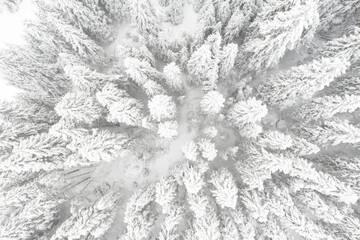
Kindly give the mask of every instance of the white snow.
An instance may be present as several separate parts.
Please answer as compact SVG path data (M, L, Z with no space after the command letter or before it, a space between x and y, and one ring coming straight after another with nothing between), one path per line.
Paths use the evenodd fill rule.
M198 13L195 12L191 4L187 3L185 3L184 10L184 19L182 23L175 27L176 28L185 32L190 35L195 34L198 28L197 29L198 25L196 24L198 21Z
M171 24L170 22L164 22L163 25L162 34L165 34L168 40L170 39L173 40L179 40L183 39L186 35L192 36L197 33L196 32L198 29L198 13L196 13L193 9L192 5L188 3L187 2L184 6L184 19L182 23L178 25Z
M25 0L20 4L18 12L12 13L4 11L0 15L0 30L1 34L0 43L0 49L6 48L6 44L24 45L25 41L23 36L24 30L24 26L23 22L27 20L35 18L35 7L33 3L29 0ZM14 87L8 85L3 78L0 72L0 99L9 100L14 98L16 94L20 92L20 90Z
M190 87L186 86L186 96L182 105L179 111L180 113L179 122L178 137L172 141L165 154L158 154L151 163L150 169L152 169L151 174L155 180L167 175L171 167L182 161L185 161L182 151L182 146L184 146L187 141L194 139L197 135L197 129L192 128L189 123L187 119L188 114L192 112L198 112L195 109L199 108L199 105L203 91L199 88Z

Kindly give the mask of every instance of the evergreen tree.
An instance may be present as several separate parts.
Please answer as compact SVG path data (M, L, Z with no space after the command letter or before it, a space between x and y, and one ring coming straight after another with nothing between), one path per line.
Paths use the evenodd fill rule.
M344 95L348 94L349 95L360 95L360 77L356 76L346 75L342 77L337 81L335 81L328 87L331 89L329 89L333 94Z
M60 12L54 9L49 8L45 5L39 4L40 9L41 9L40 13L49 25L49 28L69 46L74 51L83 59L92 64L106 65L109 61L103 49L93 40L86 35L83 30L76 27L72 25L70 20L63 18L63 13Z
M44 189L39 189L36 184L30 184L25 188L17 188L16 191L12 191L17 195L11 197L8 192L6 197L10 198L5 202L8 203L7 207L8 214L4 214L0 221L0 237L3 239L34 239L39 238L48 230L53 226L59 215L59 204L61 204L62 200L49 194L49 190Z
M199 218L207 214L207 208L209 207L210 203L208 197L205 193L204 190L200 190L197 194L189 193L187 195L187 200L189 204L189 207L195 217Z
M286 188L282 187L280 188L273 185L270 187L271 191L268 197L271 208L273 214L280 218L280 223L286 228L292 229L294 231L302 237L308 239L329 239L331 236L327 235L324 229L318 226L311 220L303 214L300 211L294 204L292 199L289 193Z
M115 218L116 208L116 204L119 198L118 194L114 192L107 193L96 202L94 204L87 207L84 207L73 213L71 217L64 221L61 225L56 231L54 235L50 238L51 240L64 239L79 239L90 238L97 239L102 238L111 226Z
M360 223L359 219L353 215L349 215L351 216L346 216L341 222L340 224L322 224L325 228L325 229L329 231L334 238L351 239L355 239L359 237L360 236L360 232L358 227Z
M29 181L26 183L13 186L10 188L4 189L0 197L1 197L1 203L0 208L4 219L6 216L10 216L12 211L20 209L27 203L34 199L38 196L42 194L44 194L44 189L40 185L35 183L33 179L34 179L36 177L32 176L33 180L32 178L26 179Z
M190 161L196 161L199 154L197 145L196 144L194 141L187 141L189 142L185 143L182 149L184 155L186 159L188 159Z
M123 89L119 89L115 83L106 83L102 89L96 93L96 98L99 103L104 107L109 108L110 106L123 98L125 98L129 97L128 93L124 90Z
M87 127L86 129L86 124L83 123L79 124L67 119L62 118L55 124L51 126L49 130L49 134L56 137L60 137L66 141L68 141L83 137L91 132L90 131Z
M117 122L126 124L132 126L139 126L141 125L141 121L143 117L142 110L141 112L142 105L141 103L133 98L122 98L116 102L112 104L109 108L109 114L107 118L109 122Z
M344 95L342 96L335 95L331 96L327 96L319 98L315 98L308 102L304 104L298 109L296 111L293 115L297 120L308 122L308 121L324 119L330 119L338 113L349 113L353 112L360 107L360 96L356 95Z
M210 69L213 63L212 60L211 53L211 49L209 45L208 44L204 44L198 48L191 56L191 57L188 62L187 67L189 73L193 79L188 80L198 85L201 85L203 81L205 81L206 80L208 76L208 72L210 72Z
M206 137L213 138L214 138L218 135L218 131L216 127L212 126L210 126L206 127L203 131L203 133L204 133Z
M261 10L261 6L263 1L253 0L248 0L244 1L230 1L230 7L233 13L229 16L228 20L225 24L223 32L225 42L230 42L234 40L239 36L240 32L245 31L250 23L253 19Z
M250 189L258 188L261 189L263 188L263 182L268 179L272 178L271 174L277 171L281 171L288 174L291 169L292 165L292 160L283 155L276 155L271 153L267 151L261 147L251 144L244 149L244 160L236 162L236 168L241 175L243 182L247 184Z
M223 208L227 207L230 208L235 209L236 207L238 190L233 176L232 175L228 170L223 168L211 174L211 178L209 181L215 188L212 192L214 196L217 203Z
M327 173L315 170L310 162L303 158L294 158L293 156L292 166L288 174L293 177L293 182L290 186L291 191L296 192L300 190L305 188L314 190L328 196L334 197L337 201L345 203L350 204L357 201L358 197L354 191L348 186L335 177Z
M19 99L18 101L0 101L0 118L5 121L9 121L14 122L14 121L25 122L36 123L53 124L57 122L58 118L54 110L44 105L32 102L27 102L23 100Z
M102 42L110 42L113 38L113 30L110 24L111 21L105 13L100 7L99 2L93 1L89 1L85 3L75 0L66 1L62 0L57 0L49 2L41 0L37 0L39 5L45 6L52 11L57 12L61 12L63 17L72 25L86 32L91 36Z
M245 138L251 139L253 138L257 138L259 134L263 132L263 128L262 127L259 123L250 122L243 125L239 128L239 132L240 136L241 136Z
M24 139L36 134L45 132L49 129L49 125L48 124L40 123L34 123L15 121L11 122L9 121L0 121L0 147L1 151L8 152L13 148L13 146L23 139Z
M163 71L166 82L168 86L172 89L176 91L180 91L183 89L184 85L182 78L182 74L180 68L173 62L171 63L170 63L165 66Z
M262 105L262 102L253 98L251 98L245 101L240 101L234 104L229 110L227 116L228 120L236 126L241 127L249 123L254 123L259 121L266 115L268 111L266 105Z
M325 31L329 30L334 26L338 26L344 23L348 17L352 16L360 6L358 2L354 0L346 1L323 0L320 0L318 4L318 8L320 20L319 29Z
M162 207L162 212L165 213L169 214L172 210L173 204L174 206L174 201L176 201L177 193L177 185L174 178L170 176L171 177L163 178L156 184L155 190L156 192L156 197L155 201Z
M198 45L202 44L205 39L211 34L217 31L221 26L222 25L218 24L217 25L216 12L214 5L214 2L211 0L205 0L200 2L202 2L201 8L199 9L198 26L199 24L198 31L198 32L196 36L195 44Z
M103 114L103 109L101 105L97 101L95 97L88 94L84 92L72 92L67 94L66 94L56 106L55 109L56 113L63 118L73 121L81 123L92 124L101 118Z
M145 36L150 35L157 35L160 29L160 21L157 10L154 5L154 3L149 0L137 0L133 1L129 1L129 14L133 23L136 24L137 29L138 27L139 32Z
M330 203L327 202L322 199L316 192L312 191L302 190L303 191L299 191L295 197L296 201L301 203L301 208L305 210L305 209L309 209L311 213L323 220L323 221L331 223L339 223L344 217L344 216L337 208L337 206L330 202Z
M158 83L152 80L147 80L149 81L145 82L143 86L142 86L145 92L148 97L152 97L158 95L164 95L166 92L164 88Z
M154 217L150 211L149 212L150 205L155 199L155 186L151 185L150 187L144 189L140 189L135 192L128 202L126 208L125 213L124 222L127 223L126 233L123 237L124 240L139 239L145 238L149 235L152 230L155 221Z
M171 139L177 136L178 134L178 123L175 121L167 121L159 123L158 130L158 132L159 136L164 138Z
M245 16L243 11L240 10L240 8L237 8L232 14L224 30L224 38L225 42L230 42L236 38L239 34L246 20L246 16Z
M268 204L266 203L264 194L262 191L252 190L249 190L241 192L241 198L240 196L241 201L245 206L248 211L250 216L258 222L262 223L266 223L268 220L269 211L268 208Z
M224 240L225 239L233 240L237 240L241 239L240 236L240 234L234 221L231 216L229 216L226 214L222 214L221 217L221 234Z
M121 76L117 75L108 75L97 72L85 66L77 65L68 65L64 67L65 74L69 77L69 78L72 82L75 87L80 91L93 93L94 92L101 89L107 82L116 82L116 81L120 82L121 80Z
M80 138L73 140L68 147L79 154L83 159L79 159L79 165L88 165L92 163L97 163L102 161L109 162L126 156L129 152L127 146L130 140L129 136L125 134L121 133L110 132L106 130L101 130L97 131L93 131L92 133L85 136L80 136Z
M217 152L218 152L215 146L215 143L213 142L209 139L205 138L200 138L197 143L199 151L200 151L201 155L203 158L208 160L209 161L213 161L217 156Z
M9 84L25 91L35 91L40 94L52 97L59 97L65 94L68 89L70 88L68 79L64 75L60 73L60 67L53 59L49 59L44 55L39 54L28 48L24 47L17 47L13 46L1 51L0 64L0 68Z
M289 150L296 154L301 155L299 156L315 154L319 152L320 150L320 148L316 145L309 142L305 139L297 136L295 136L292 140L293 143Z
M258 86L258 90L263 100L274 106L278 105L283 108L293 105L298 99L304 99L306 100L312 97L314 93L321 90L336 78L345 72L349 63L339 58L324 58L319 61L315 60L307 64L298 67L294 67L288 71L279 73L270 77L267 81L262 83Z
M223 79L224 78L229 75L229 74L231 70L234 66L236 58L238 52L238 48L237 44L231 43L227 45L223 47L223 48L220 59L220 77L221 75Z
M269 220L263 225L261 227L263 230L263 234L269 238L274 239L284 240L288 239L285 227L282 225L281 224L280 220L273 214L269 214L268 218Z
M158 75L157 70L151 66L148 62L144 60L140 60L136 58L129 57L124 60L124 65L126 69L125 71L131 78L135 83L141 86L143 85L151 78Z
M203 5L205 1L206 0L195 0L191 2L193 6L195 12L199 12L199 11Z
M321 54L326 57L338 57L343 59L347 59L352 64L356 62L360 57L360 53L359 49L360 43L360 28L356 26L353 26L353 27L348 33L344 35L339 38L336 38L326 43L326 44L323 49L322 48Z
M266 148L277 150L284 150L291 147L293 144L293 142L291 136L287 135L284 134L278 131L269 131L265 132L260 136L258 141L259 145L260 145Z
M150 51L148 47L144 45L138 46L133 46L129 43L127 42L123 42L116 46L116 52L124 59L129 58L133 58L150 63L151 66L155 66L156 62L153 53L151 52Z
M152 119L158 122L159 122L166 119L170 119L174 118L176 111L176 106L174 102L170 96L164 95L155 95L155 96L151 98L148 104L148 106Z
M217 215L214 209L209 206L206 214L199 218L195 218L194 221L194 226L195 236L199 239L220 240L221 238L220 225L220 220Z
M307 41L312 38L319 21L316 2L312 0L301 1L297 0L290 3L281 1L270 1L265 4L262 11L258 14L255 20L249 27L249 33L246 38L240 55L239 66L246 71L259 72L270 67L274 67L285 54L287 50L292 50L299 46L302 41Z
M220 61L225 59L222 59L222 50L221 48L222 38L218 30L216 32L208 36L205 43L206 45L207 43L210 47L212 61L210 67L209 65L209 70L206 74L206 76L205 80L202 84L205 91L209 91L217 89L217 85L216 85L219 78Z
M207 169L207 168L201 165L187 165L185 168L184 173L183 182L189 194L197 194L205 185L204 177L204 173Z
M3 159L0 165L1 171L10 170L16 172L37 172L41 170L45 170L50 171L56 169L64 169L64 159L71 154L70 150L66 148L67 142L62 139L62 138L50 136L50 135L46 133L41 133L22 140L15 144L14 145L11 154L7 158Z
M213 1L214 6L216 11L216 17L220 19L223 26L223 24L228 20L231 15L231 2L230 0L220 1L214 0L216 1Z
M352 157L344 152L336 152L335 154L327 155L321 155L315 158L313 161L315 165L321 165L324 170L325 171L330 174L337 177L340 180L345 183L353 189L359 195L360 186L358 181L360 168L359 162L357 157Z
M130 97L124 90L117 88L115 84L111 83L107 83L100 92L96 93L96 97L99 102L103 107L107 107L109 113L107 119L109 122L122 123L132 126L140 126L143 117L142 110L143 105L139 101L135 99Z
M208 91L203 97L200 103L201 110L206 114L213 115L220 113L221 109L223 108L225 101L225 99L222 94L217 91Z
M24 173L20 175L16 172L5 170L7 171L1 171L0 174L0 189L2 192L6 190L4 189L9 189L14 187L15 186L22 184L32 179L32 177L33 179L35 174L30 172L26 173L27 174ZM3 202L5 203L5 199ZM5 194L2 195L5 196Z
M31 20L24 22L25 28L25 33L24 37L28 45L35 51L42 54L50 59L55 59L59 56L61 52L71 52L69 46L67 46L63 38L59 38L55 30L50 26L46 20L40 17L35 20Z
M354 125L350 124L346 121L336 120L338 121L327 121L305 125L305 124L300 125L297 129L294 129L294 131L303 137L313 142L322 146L328 145L333 145L333 146L337 145L341 143L350 143L354 144L360 142L360 129L355 127Z
M184 18L184 9L185 0L170 0L169 3L169 8L168 12L170 21L171 23L177 25L177 24L181 24Z
M159 234L159 240L173 240L178 239L180 235L177 232L178 229L185 214L184 211L183 207L178 205L176 205L171 207L169 212L164 220L163 224L162 224L160 233Z

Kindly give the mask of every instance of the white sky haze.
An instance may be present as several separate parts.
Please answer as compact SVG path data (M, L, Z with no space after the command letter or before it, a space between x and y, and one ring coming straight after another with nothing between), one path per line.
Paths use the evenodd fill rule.
M11 13L7 11L3 11L0 15L0 49L5 48L7 44L12 44L21 45L26 44L23 37L24 29L24 23L23 25L24 20L31 19L35 17L35 10L34 6L30 0L24 0L20 6L19 10L15 13ZM12 99L19 90L11 86L7 85L0 71L0 99Z

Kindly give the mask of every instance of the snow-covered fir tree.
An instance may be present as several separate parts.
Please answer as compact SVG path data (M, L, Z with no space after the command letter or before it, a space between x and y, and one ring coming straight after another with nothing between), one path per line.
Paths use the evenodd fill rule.
M51 238L53 240L68 238L77 239L89 238L98 239L104 236L105 232L110 228L115 217L116 204L119 198L118 193L110 192L107 193L96 202L92 205L79 209L76 213L73 209L72 216L62 223Z
M336 58L323 58L320 60L315 60L307 64L302 65L298 67L294 67L286 72L281 72L270 77L267 81L260 84L257 89L260 95L264 101L272 105L279 106L283 108L293 105L297 100L302 99L306 100L312 97L317 92L321 90L336 78L345 72L349 64L347 60L335 57Z
M178 91L182 90L183 89L183 85L182 74L180 68L173 62L166 65L163 70L167 85L172 89Z
M217 150L214 142L207 138L201 138L197 143L198 147L202 157L210 161L214 160L217 156Z
M264 132L259 138L259 144L265 147L266 148L277 150L284 150L292 146L293 145L293 141L291 137L288 135L286 135L278 131L267 131L269 132Z
M240 101L231 106L227 115L228 118L231 123L238 127L241 127L245 125L250 123L254 123L259 121L266 115L268 111L266 105L262 104L262 102L254 98L251 98L245 101Z
M310 121L314 120L316 121L320 119L331 119L335 115L339 113L349 113L353 112L360 107L360 95L346 95L342 96L334 95L326 96L320 98L315 98L299 107L293 115L299 120L304 121Z
M200 106L202 110L205 114L209 114L212 115L217 114L220 112L224 105L225 100L222 94L217 91L209 91L211 92L207 92L203 97L200 103Z
M309 124L304 124L300 126L296 131L300 136L304 137L309 140L320 145L336 145L342 143L352 143L354 144L360 142L360 129L351 124L346 121L342 121L338 120L334 121L329 121L327 120L322 122Z
M341 58L346 59L352 63L355 63L360 57L359 47L360 43L360 27L356 26L353 26L347 34L339 38L336 38L326 43L322 52L322 56L323 55L327 57L337 57Z
M165 138L170 139L176 137L178 134L178 123L175 121L167 121L159 123L158 128L158 132L159 136Z
M352 15L356 14L357 10L359 7L359 3L356 1L350 0L352 1L347 1L339 2L332 0L320 0L318 3L318 10L320 19L319 30L325 31L329 31L332 27L336 27L341 26L342 23L346 22L347 18L351 17Z
M155 35L157 34L160 28L160 19L158 11L155 7L153 2L149 0L137 0L129 2L129 11L128 16L138 29L141 34L148 35L148 34Z
M0 61L0 68L5 78L11 85L28 92L34 91L41 95L56 97L62 96L70 87L68 79L64 75L60 73L60 68L53 59L49 59L46 55L37 53L34 49L23 47L17 47L14 46L7 49L2 50Z
M211 56L211 48L208 44L204 44L195 51L191 56L191 57L188 62L187 67L188 70L191 77L189 81L193 82L198 85L201 85L203 81L207 79L208 72L210 72L211 67L213 63Z
M148 106L150 113L150 115L153 119L154 120L159 122L166 119L171 119L175 117L176 111L176 106L174 102L170 96L164 95L156 95L149 100Z
M227 207L234 209L235 209L237 201L237 196L238 190L234 179L232 175L229 171L225 169L222 169L216 172L215 172L211 175L211 179L209 182L213 184L215 188L212 192L215 198L215 199L220 206L224 208Z
M63 118L72 121L81 123L92 124L101 118L104 110L100 104L95 97L91 95L86 92L72 92L65 95L58 103L55 108L56 113Z
M183 153L185 158L191 161L196 161L197 158L199 154L198 149L198 147L194 141L190 141L186 143L185 143L182 149Z
M310 41L313 36L319 22L319 18L316 1L310 0L307 1L297 0L292 2L274 1L270 1L264 4L262 11L258 14L253 23L251 23L246 39L239 56L239 66L246 71L253 71L257 72L275 66L285 54L287 50L292 50L298 47L304 41Z

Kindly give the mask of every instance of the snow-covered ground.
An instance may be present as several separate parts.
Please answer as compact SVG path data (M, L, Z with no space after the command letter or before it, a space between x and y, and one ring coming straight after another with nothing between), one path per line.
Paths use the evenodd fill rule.
M197 130L192 127L188 120L189 116L198 112L199 105L203 92L200 88L194 88L186 87L186 92L184 101L181 105L181 107L179 111L180 115L178 122L179 124L178 133L178 137L172 141L164 154L159 154L155 157L151 163L150 167L154 179L159 179L162 177L167 176L171 167L184 160L181 146L184 146L186 142L191 140L195 138L198 134Z
M184 19L182 23L178 25L172 25L168 24L168 26L170 26L175 30L180 33L184 32L190 35L191 35L195 34L198 29L197 23L198 19L198 13L195 12L192 5L188 3L185 3L184 8ZM174 36L168 36L171 37L176 37L176 35Z

